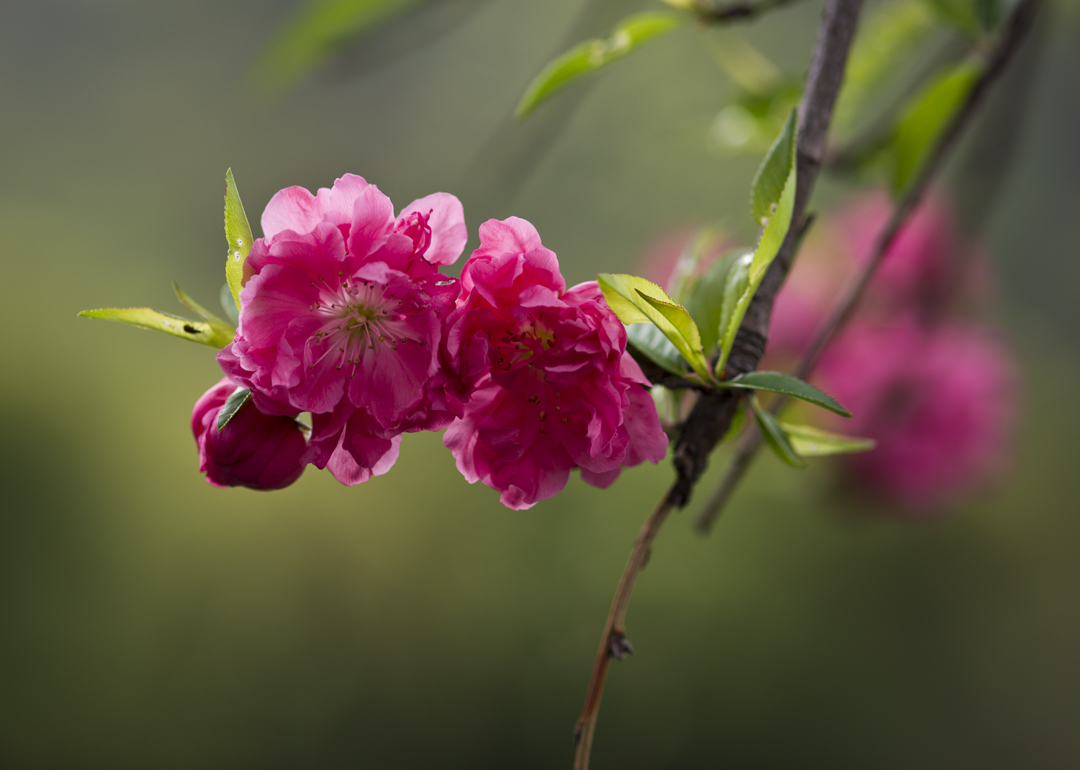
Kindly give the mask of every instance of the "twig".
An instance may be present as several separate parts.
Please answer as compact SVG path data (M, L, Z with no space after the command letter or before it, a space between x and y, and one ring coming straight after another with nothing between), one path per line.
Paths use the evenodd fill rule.
M916 176L895 206L889 220L876 239L869 259L838 301L829 317L817 332L795 369L795 376L804 379L810 375L827 346L850 318L875 272L898 235L927 192L930 184L942 167L946 158L983 102L992 84L997 80L1029 29L1037 8L1038 0L1021 0L1006 23L997 45L988 56L984 70L948 124ZM699 514L697 528L703 532L709 531L744 474L761 443L760 433L751 432L741 444L720 486ZM785 399L778 399L773 406L774 413L782 407Z
M763 352L772 302L790 266L795 246L802 232L806 207L821 165L826 136L863 0L827 0L800 110L800 128L797 143L797 184L793 221L801 224L790 230L745 317L729 358L728 368L733 374L754 370ZM642 527L616 591L603 634L582 714L575 729L576 749L574 770L587 770L601 697L611 657L622 658L632 649L625 635L624 619L635 581L646 561L655 537L672 509L685 506L713 448L728 430L742 395L730 389L702 394L684 425L675 452L676 481Z

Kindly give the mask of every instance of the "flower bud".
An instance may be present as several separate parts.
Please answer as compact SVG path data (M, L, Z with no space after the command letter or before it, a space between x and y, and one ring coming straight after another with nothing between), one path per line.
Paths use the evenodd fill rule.
M267 415L259 411L252 400L248 400L220 431L217 426L218 415L228 398L238 387L226 377L207 391L196 403L192 412L191 425L200 454L200 472L204 473L209 484L218 487L242 486L262 490L279 489L290 485L300 477L306 465L307 444L301 425L292 417Z

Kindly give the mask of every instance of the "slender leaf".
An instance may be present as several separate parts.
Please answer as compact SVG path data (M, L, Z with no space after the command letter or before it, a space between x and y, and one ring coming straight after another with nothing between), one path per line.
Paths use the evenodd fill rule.
M230 167L226 174L226 190L224 214L225 230L228 246L226 269L226 279L237 308L241 306L240 295L243 279L244 263L253 243L252 232Z
M719 338L726 287L730 271L735 263L746 254L748 266L750 253L743 250L736 250L727 253L711 265L693 285L686 304L687 309L699 329L703 350L708 356L717 343Z
M648 12L629 16L617 24L608 38L585 41L550 62L528 85L515 111L515 118L523 119L542 101L574 80L594 72L621 58L650 40L674 29L683 22L680 18L671 14Z
M966 61L949 68L940 74L918 93L910 103L898 125L891 143L893 164L892 187L894 194L900 195L906 187L909 181L917 175L926 159L936 144L940 134L965 98L981 73L982 67L973 61Z
M876 446L874 440L850 437L828 432L806 425L794 424L778 421L779 425L788 438L790 444L800 456L807 457L866 452L872 449Z
M217 430L221 431L251 398L251 391L246 388L238 387L226 400L219 413L217 421Z
M747 251L736 257L726 277L722 299L718 333L723 336L725 330L733 326L737 330L739 324L733 321L742 297L746 295L750 279L749 271L753 258L753 252ZM730 347L730 341L726 347Z
M764 227L776 211L795 162L795 137L797 126L797 114L794 109L789 115L778 137L759 168L752 183L751 202L752 213L758 224Z
M211 328L217 336L231 340L235 337L236 332L235 328L204 308L184 293L174 281L173 287L176 294L181 303L201 317Z
M224 337L216 333L208 323L191 320L157 311L150 308L110 308L82 311L79 315L85 317L103 319L134 326L144 329L159 331L184 339L219 349L232 342L232 336Z
M758 371L741 375L721 383L721 387L742 388L776 393L803 400L845 417L852 417L850 413L834 399L812 385L790 375L778 372L768 372Z
M675 347L653 323L636 323L626 327L628 344L641 353L658 366L673 374L681 376L686 373L683 364L683 358Z
M806 461L797 453L777 421L767 410L762 409L758 403L753 398L752 406L757 423L767 444L783 462L794 467L803 468L807 466Z
M711 379L708 363L701 349L700 333L686 309L674 302L660 287L645 279L629 275L602 274L597 277L599 285L610 308L627 325L649 321L658 327L695 372L707 380Z
M416 4L421 0L318 0L307 4L305 8L285 26L277 38L262 56L256 72L263 85L273 90L282 90L293 84L346 42L384 21Z
M751 207L754 212L767 211L761 236L748 266L746 285L739 295L730 314L724 317L719 341L721 353L715 368L716 374L722 376L733 343L746 311L768 268L777 255L790 227L793 214L797 172L796 167L797 113L793 110L783 130L764 161L755 181ZM786 160L788 167L784 185L778 192L773 183L777 157ZM771 191L777 195L774 201L767 200L766 196Z
M228 284L227 283L222 285L220 293L220 303L226 315L235 327L239 325L239 310L236 304Z

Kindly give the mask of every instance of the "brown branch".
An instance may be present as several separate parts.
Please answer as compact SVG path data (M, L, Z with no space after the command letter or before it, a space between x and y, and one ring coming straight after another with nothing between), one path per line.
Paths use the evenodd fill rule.
M875 272L900 232L923 199L931 183L940 171L946 159L984 101L991 86L998 79L1030 28L1039 0L1021 0L1006 23L997 44L986 59L984 70L948 124L916 176L896 204L888 221L877 237L869 259L838 301L829 317L817 332L795 369L794 375L802 379L810 375L827 346L850 318ZM709 531L749 466L761 442L760 434L752 431L741 444L723 480L698 517L697 526L703 532ZM772 410L777 413L786 399L778 399Z
M797 185L792 221L799 225L791 228L746 314L729 356L728 373L735 374L754 370L763 353L772 304L790 266L797 242L803 233L806 208L821 165L827 133L863 0L827 0L800 108L800 127L797 142ZM702 394L684 425L675 450L676 481L642 527L616 591L603 634L582 714L575 729L576 750L574 770L587 770L601 697L611 657L622 658L632 649L625 635L625 616L635 581L648 558L654 539L672 509L685 506L711 452L729 428L743 394L729 389Z

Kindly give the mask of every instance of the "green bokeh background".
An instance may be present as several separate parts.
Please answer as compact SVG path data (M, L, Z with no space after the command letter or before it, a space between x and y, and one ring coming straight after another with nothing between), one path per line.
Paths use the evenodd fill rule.
M528 79L571 30L581 0L459 2L459 22L412 51L408 26L398 26L376 61L354 53L279 100L258 96L245 73L296 5L288 0L40 0L0 4L0 324L0 765L11 768L568 768L572 733L611 594L639 524L672 475L666 466L633 469L608 492L572 480L565 493L524 513L504 510L491 490L463 482L437 435L408 435L394 472L353 490L316 471L280 493L212 489L201 479L187 421L193 401L220 376L211 351L170 338L74 317L81 308L142 304L176 312L170 279L209 306L222 283L221 200L225 167L232 166L254 225L269 196L284 185L325 186L345 171L363 174L399 204L441 188L461 196L472 234L483 219L515 213L534 221L572 283L604 270L633 270L647 241L683 225L719 220L749 236L746 195L756 159L719 159L706 148L708 124L732 92L696 29L682 29L538 111L537 121L566 112L565 129L524 141L506 119ZM1017 156L984 233L1001 276L1000 322L1015 343L1023 369L1023 414L1010 475L939 523L917 525L881 517L863 501L835 495L828 461L798 473L765 458L708 540L691 532L693 510L676 515L662 534L628 615L635 656L614 667L600 718L595 768L1063 768L1080 766L1080 476L1077 472L1080 195L1080 28L1068 15L1045 26ZM820 8L811 2L747 28L747 37L794 73L805 69ZM724 464L718 455L705 488Z

